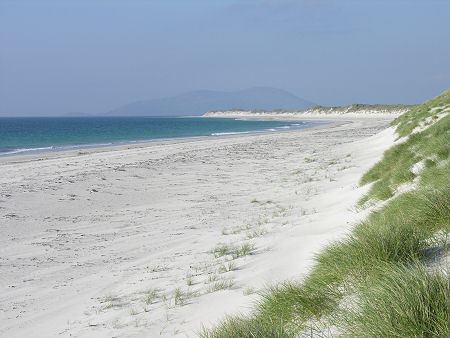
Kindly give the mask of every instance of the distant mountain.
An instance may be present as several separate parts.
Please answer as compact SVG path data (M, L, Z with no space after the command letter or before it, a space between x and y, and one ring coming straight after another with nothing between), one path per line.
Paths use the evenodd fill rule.
M286 91L274 88L264 87L255 87L243 90L228 92L204 90L188 92L177 96L133 102L120 107L107 113L108 115L123 116L162 116L201 115L207 111L218 110L241 109L263 109L267 110L284 109L302 109L313 106L313 103L300 98Z

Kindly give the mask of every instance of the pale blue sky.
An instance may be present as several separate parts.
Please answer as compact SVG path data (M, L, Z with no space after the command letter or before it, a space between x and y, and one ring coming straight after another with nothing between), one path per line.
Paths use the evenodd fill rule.
M255 86L271 86L287 90L303 98L320 104L333 105L354 103L416 103L431 97L450 86L450 1L446 0L241 0L156 0L152 1L124 0L50 0L44 1L0 0L0 111L12 114L51 114L71 112L101 113L134 100L155 98L197 89L232 90Z

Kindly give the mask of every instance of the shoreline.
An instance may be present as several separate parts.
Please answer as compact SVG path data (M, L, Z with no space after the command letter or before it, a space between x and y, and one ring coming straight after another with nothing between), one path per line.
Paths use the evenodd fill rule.
M0 163L0 186L1 260L3 276L0 280L0 335L15 337L34 335L47 336L104 337L128 335L139 336L195 336L203 324L209 328L227 313L248 311L258 292L268 284L302 277L308 272L314 255L330 241L346 234L353 223L365 214L354 210L354 202L368 189L356 187L361 174L377 161L393 141L393 133L387 119L342 119L324 127L254 135L236 135L192 140L163 142L103 149L78 156L74 151L45 158L38 156Z
M292 113L273 114L265 113L253 113L238 115L230 114L219 115L185 116L181 116L177 118L191 118L191 117L211 119L238 119L264 121L300 122L304 121L313 122L317 122L317 125L304 128L296 128L285 130L279 128L276 130L255 130L251 131L223 133L223 135L181 136L183 137L159 138L144 140L131 140L112 142L105 144L90 144L49 146L37 147L33 150L7 153L0 153L0 164L8 162L8 159L27 160L31 160L41 157L47 158L60 156L58 155L48 156L52 154L73 155L78 155L79 152L86 153L126 149L145 147L155 144L178 142L186 142L207 139L230 137L235 137L275 133L295 132L301 130L326 127L329 124L333 124L338 125L356 120L375 119L380 120L391 120L398 116L398 114L364 114L360 113L356 114L349 113L343 114L307 114L303 115Z
M318 124L304 128L282 129L278 129L274 131L264 130L258 131L238 132L221 135L211 135L197 136L162 138L153 139L138 141L133 140L129 141L124 141L101 145L96 144L76 145L68 145L68 149L46 149L42 151L32 151L25 153L8 153L0 154L0 165L6 163L16 163L31 160L29 161L63 157L68 156L75 156L95 153L148 147L154 145L183 143L188 142L193 142L201 140L207 140L222 139L258 135L295 132L319 128L325 128L331 124L337 126L351 122L351 119L306 119L304 120L313 122L317 120ZM251 120L276 120L290 122L300 122L303 120L295 119L291 119L287 120L283 119L257 118L248 118ZM235 117L222 117L233 119Z

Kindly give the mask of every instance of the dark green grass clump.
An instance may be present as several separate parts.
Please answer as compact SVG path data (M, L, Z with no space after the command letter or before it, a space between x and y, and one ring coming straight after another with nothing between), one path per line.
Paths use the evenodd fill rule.
M346 331L350 336L363 337L448 337L450 330L450 286L448 277L442 274L427 272L421 263L411 266L393 265L381 269L381 275L367 287L363 287L360 292L360 300L357 307L358 310L346 319Z
M328 281L321 276L312 273L303 283L288 282L278 286L270 288L264 293L257 307L257 317L263 320L270 318L278 318L290 328L292 332L297 332L308 327L308 321L311 319L317 320L333 312L342 296L342 293L329 285Z
M218 326L212 330L203 330L199 337L206 338L254 338L258 337L271 338L294 338L295 335L287 332L282 323L278 320L271 321L270 319L264 320L257 318L247 318L244 316L229 316Z

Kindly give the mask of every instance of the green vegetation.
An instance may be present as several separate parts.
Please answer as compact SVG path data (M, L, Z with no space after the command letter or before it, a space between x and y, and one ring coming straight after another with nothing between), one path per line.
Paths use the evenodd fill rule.
M159 295L159 289L154 288L150 288L152 289L147 290L145 294L144 302L148 305L152 304L158 299Z
M256 289L252 287L249 286L247 287L243 290L243 294L247 296L256 293Z
M212 250L212 254L217 258L224 256L230 255L233 259L235 259L248 255L252 254L255 249L254 245L250 243L244 243L240 245L222 244L220 244L217 246Z
M450 163L449 159L450 131L450 118L445 107L450 107L450 90L441 96L414 108L394 121L399 135L407 138L387 151L383 159L363 176L361 184L373 183L371 189L361 202L389 200L369 215L366 220L355 226L352 233L345 238L332 244L316 257L316 264L307 278L301 282L291 282L273 287L265 291L253 312L248 316L240 315L229 317L212 330L201 333L201 337L280 337L333 335L379 337L447 337L450 330L450 287L448 275L444 272L448 267L442 258L447 255L450 224ZM394 193L403 182L413 184L413 188L403 193ZM426 264L431 260L435 261L433 270Z
M218 258L226 255L230 253L233 247L231 245L223 244L219 244L212 250L212 254L213 254L215 258Z
M191 299L199 295L198 294L198 293L194 291L189 291L191 290L184 291L180 288L176 288L173 295L174 305L177 306L182 306L186 304Z
M449 107L450 103L450 89L449 89L437 97L420 105L411 108L409 112L403 114L393 121L393 125L397 125L397 131L398 135L402 137L410 135L412 131L422 123L426 123L426 119L433 119L439 114L447 107Z
M436 121L439 113L450 112L450 89L442 95L424 104L417 106L407 113L402 115L393 122L397 127L397 133L402 136L409 136L407 140L392 147L384 153L384 158L365 174L363 176L360 183L363 185L369 183L374 182L369 192L360 202L361 206L370 199L379 200L384 200L393 196L396 190L401 184L410 182L420 174L412 171L414 165L422 161L424 165L428 168L435 166L449 158L450 148L450 138L449 134L450 126L450 116L444 117L421 132L412 133L413 130L424 123L424 121ZM433 109L437 105L438 109ZM443 109L447 106L448 110Z
M231 279L221 279L217 278L216 281L214 281L210 284L208 288L208 292L214 292L222 290L229 289L233 288L235 284L233 280Z
M264 228L258 228L246 232L246 237L247 239L251 239L263 236L266 234L267 234L267 230Z
M200 336L204 338L253 338L257 337L272 338L292 338L295 336L287 333L283 328L283 325L277 322L267 321L258 321L258 319L248 319L237 316L228 317L216 328L210 331L204 329Z
M187 286L192 286L194 283L193 276L191 274L187 274L186 277L186 282Z
M219 269L218 270L219 273L224 273L236 270L237 269L236 264L232 261L228 262L225 262L227 263L220 265Z
M366 287L361 290L361 296L358 306L358 311L349 316L347 320L348 333L353 336L386 337L390 336L399 337L443 337L448 336L450 319L449 310L449 302L450 288L449 279L441 274L427 272L422 264L410 266L393 266L384 268L379 278L375 281L377 287Z

